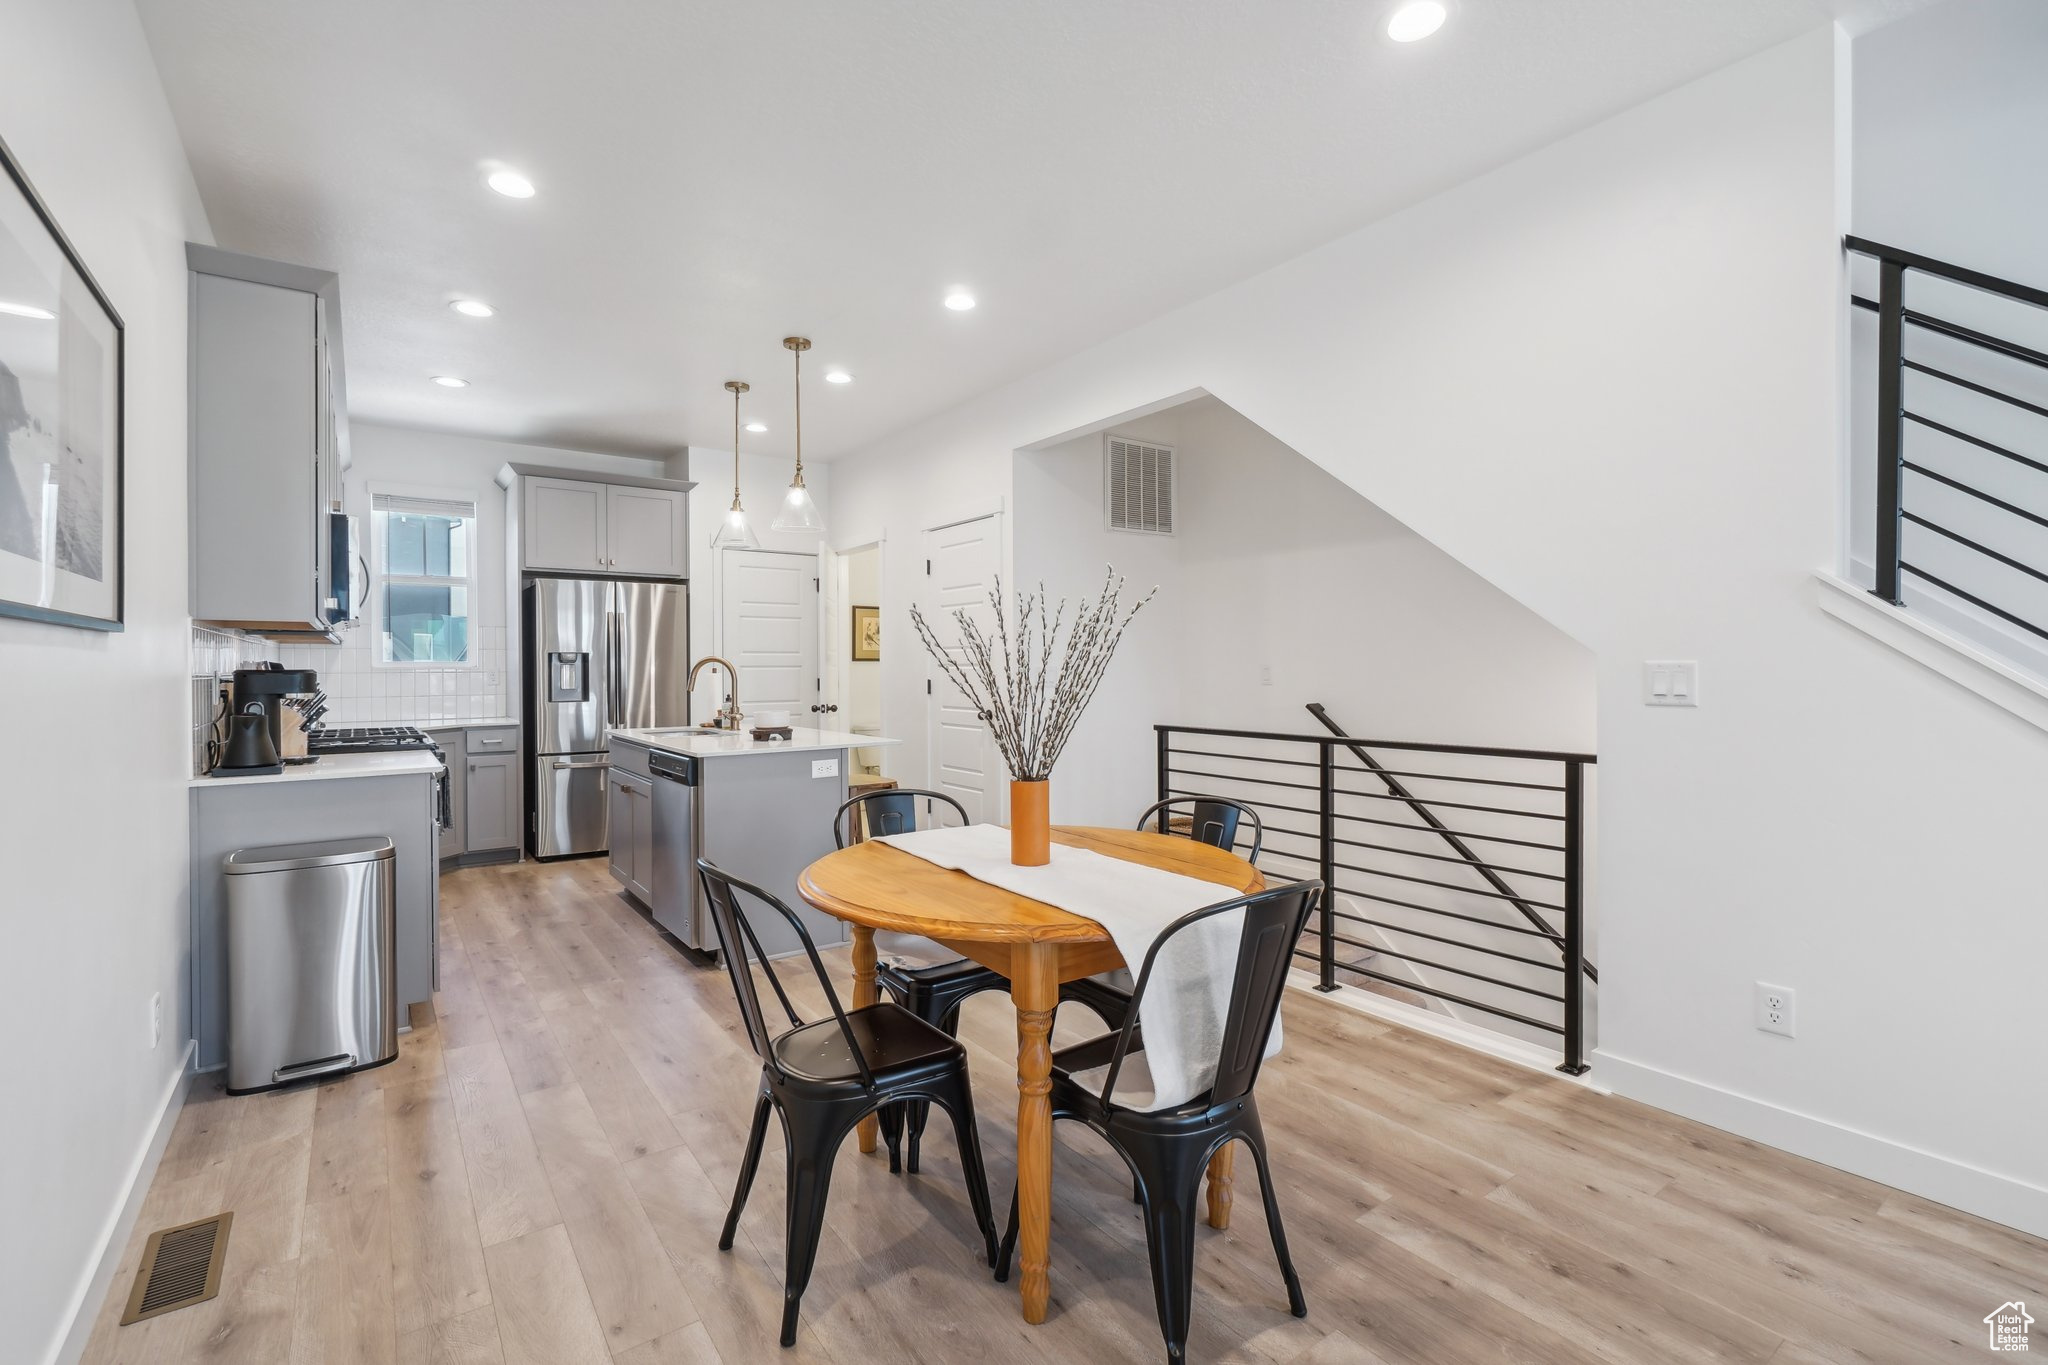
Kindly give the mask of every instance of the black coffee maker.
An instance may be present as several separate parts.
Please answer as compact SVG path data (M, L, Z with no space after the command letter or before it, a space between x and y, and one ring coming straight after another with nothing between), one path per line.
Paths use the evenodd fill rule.
M292 670L274 662L237 669L233 676L230 705L231 715L262 715L273 754L282 752L283 726L286 720L285 697L318 692L317 673L312 670Z

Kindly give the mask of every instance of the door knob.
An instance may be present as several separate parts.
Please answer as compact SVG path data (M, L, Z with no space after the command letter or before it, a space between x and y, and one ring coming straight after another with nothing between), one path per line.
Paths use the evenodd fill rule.
M830 704L824 708L826 712L836 714L839 708L836 704Z

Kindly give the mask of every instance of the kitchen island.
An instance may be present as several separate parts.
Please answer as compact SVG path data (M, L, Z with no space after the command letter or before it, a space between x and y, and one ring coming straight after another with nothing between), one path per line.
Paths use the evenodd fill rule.
M845 924L808 908L795 890L800 870L834 848L832 821L847 796L851 750L892 745L896 740L829 730L794 728L788 740L754 740L750 733L694 729L612 730L607 780L611 870L624 889L649 909L657 923L689 948L712 955L720 948L693 864L702 855L732 875L772 891L799 915L820 948L846 942ZM749 905L750 921L770 957L800 950L795 933L779 915Z

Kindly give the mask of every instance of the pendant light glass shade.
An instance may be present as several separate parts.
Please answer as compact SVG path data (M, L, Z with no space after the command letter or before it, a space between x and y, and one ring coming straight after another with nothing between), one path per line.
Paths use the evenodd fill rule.
M750 389L745 381L727 381L725 386L734 396L734 482L732 503L711 540L711 549L759 549L759 541L747 518L741 503L739 442L740 428L740 395Z
M784 346L792 351L795 364L795 435L796 457L794 477L771 525L774 530L780 532L822 534L825 529L823 518L805 484L801 454L801 354L812 346L808 338L788 337L784 339Z

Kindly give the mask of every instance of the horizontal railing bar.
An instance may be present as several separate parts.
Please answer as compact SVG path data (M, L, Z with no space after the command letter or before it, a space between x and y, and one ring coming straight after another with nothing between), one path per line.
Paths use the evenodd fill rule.
M1560 792L1567 790L1560 784L1533 783L1491 778L1381 769L1376 775L1413 778L1417 779ZM1361 767L1354 770L1367 773L1372 770ZM1430 798L1417 798L1427 803Z
M1160 724L1153 728L1172 734L1196 734L1261 740L1294 742L1328 747L1332 745L1411 751L1436 752L1548 761L1596 763L1598 758L1595 754L1480 746L1438 744L1409 741L1365 739L1342 736L1305 735L1211 727L1200 727Z
M2008 342L1982 332L1908 309L1901 309L1901 320L1924 330L1942 335L2043 368L2048 368L2048 355L2017 343ZM1872 311L1879 311L1879 303L1861 296L1852 296L1852 305Z
M1338 894L1454 919L1491 929L1545 939L1554 942L1560 935L1537 928L1506 924L1465 913L1408 902L1394 898L1367 893L1337 886L1333 891ZM1349 912L1333 911L1335 918L1346 918Z
M1288 759L1262 755L1175 748L1170 745L1167 750L1169 755L1204 756L1236 761L1278 764L1314 768L1320 767L1318 760Z
M1562 995L1508 981L1477 972L1375 945L1353 944L1358 947L1421 966L1443 971L1560 1004L1564 1001Z
M2011 405L2041 416L2048 417L2048 406L2042 406L1983 384L1972 381L1911 358L1902 358L1901 363L1904 367Z
M1465 831L1446 831L1463 839L1500 843L1543 851L1563 853L1563 846L1508 836L1481 834ZM1439 832L1427 826L1380 819L1336 811L1335 819L1437 836ZM1261 811L1273 810L1319 815L1319 811L1272 802L1251 800L1246 803ZM1267 824L1265 834L1286 833L1313 840L1321 837L1316 833L1288 829L1283 826ZM1201 795L1193 790L1169 787L1169 793L1176 795Z
M2048 463L2041 462L1919 414L1908 410L1902 411L1901 416L1920 425L1965 442L2040 472L2048 473Z
M1183 776L1198 777L1227 782L1248 782L1256 784L1319 792L1320 785L1312 783L1306 784L1247 776L1218 774L1199 770L1188 770L1169 766L1167 772Z
M1422 995L1484 1012L1561 1036L1565 1031L1562 1026L1447 992L1423 986L1361 967L1342 963L1332 963L1334 969L1345 971ZM1316 955L1297 949L1296 955L1314 961L1319 961Z
M1982 491L1949 476L1941 474L1911 461L1901 461L1903 468L1948 486L2038 525L2048 527L2048 519L2044 517Z
M1395 933L1405 934L1468 951L1485 954L1532 967L1562 973L1565 969L1561 962L1555 961L1548 962L1474 944L1461 940L1338 912L1337 917ZM1337 941L1378 951L1379 945L1359 943L1337 934Z
M2048 630L1902 560L1899 568L1904 572L1908 572L1952 594L2041 638L2048 639Z
M1336 867L1366 875L1380 876L1449 890L1460 894L1487 897L1564 913L1565 907L1519 895L1473 889L1417 876L1339 862L1334 862Z
M1441 800L1399 796L1389 793L1370 793L1341 788L1337 788L1335 793L1357 798L1395 801L1413 806L1418 801L1429 807L1479 811L1514 816L1563 822L1566 817L1562 814L1555 814Z
M1398 855L1485 869L1501 873L1528 876L1559 882L1567 880L1563 875L1480 862L1449 855L1439 855L1362 841L1339 838L1333 842L1351 847L1390 852Z
M1896 262L1910 269L2041 307L2048 307L2048 290L2007 280L1979 271L1959 266L1920 254L1889 246L1853 234L1844 236L1844 244L1848 250L1879 259Z
M1979 543L1960 533L1931 521L1908 510L1902 510L1901 515L1903 519L1930 530L2043 582L2048 582L2048 573Z

